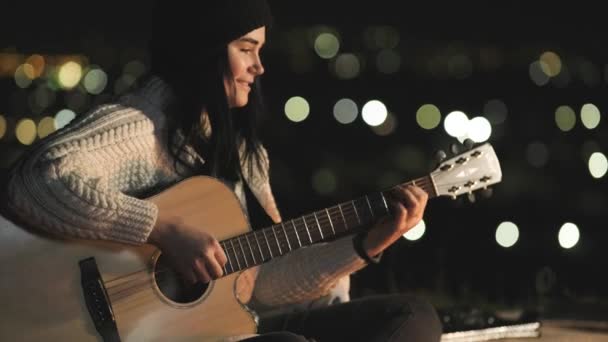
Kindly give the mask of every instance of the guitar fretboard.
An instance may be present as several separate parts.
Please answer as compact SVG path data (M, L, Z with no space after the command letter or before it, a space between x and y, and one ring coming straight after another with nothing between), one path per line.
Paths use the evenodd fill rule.
M364 227L374 222L379 218L390 214L390 208L384 192L378 192L360 198L307 214L298 218L287 221L221 241L221 245L224 250L228 260L224 267L224 275L226 275L259 265L272 259L286 254L296 249L310 245L331 238L347 234L356 229ZM434 194L430 178L428 176L405 184L415 184L426 190L430 197Z

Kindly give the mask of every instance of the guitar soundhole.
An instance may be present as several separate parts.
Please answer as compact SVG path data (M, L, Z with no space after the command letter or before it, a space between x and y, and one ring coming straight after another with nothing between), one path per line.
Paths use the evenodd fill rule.
M166 257L162 253L156 260L154 273L156 285L165 297L176 303L185 304L190 303L195 301L202 297L206 291L209 285L198 282L194 284L191 284L180 276L170 265Z

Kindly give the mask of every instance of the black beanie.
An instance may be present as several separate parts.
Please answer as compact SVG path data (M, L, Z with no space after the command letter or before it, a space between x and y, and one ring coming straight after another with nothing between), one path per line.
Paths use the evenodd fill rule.
M189 0L157 0L153 11L152 34L150 45L152 54L182 53L207 54L225 46L231 41L240 37L253 30L263 26L268 30L272 25L273 20L271 12L266 0L205 0L201 1Z

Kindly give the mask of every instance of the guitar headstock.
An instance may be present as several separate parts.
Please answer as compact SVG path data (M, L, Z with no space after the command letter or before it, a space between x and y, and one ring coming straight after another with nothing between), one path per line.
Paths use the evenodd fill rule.
M437 196L449 196L453 198L463 194L471 194L474 190L485 189L489 186L500 182L502 178L502 174L499 162L493 148L488 142L484 144L476 147L471 147L470 149L440 163L439 165L430 175L434 185Z

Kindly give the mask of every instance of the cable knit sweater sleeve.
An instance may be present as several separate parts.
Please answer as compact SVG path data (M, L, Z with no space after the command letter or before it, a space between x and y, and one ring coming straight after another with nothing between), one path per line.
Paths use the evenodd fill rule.
M323 243L299 249L282 257L273 260L259 268L252 295L252 305L260 304L269 307L274 307L287 304L295 304L313 301L328 294L343 278L363 268L367 264L355 252L351 237L348 236L328 243ZM280 222L281 218L275 203L270 184L270 177L269 173L270 165L266 150L263 150L265 165L263 172L255 174L245 173L248 182L257 198L273 221ZM347 292L343 295L348 296Z
M36 147L16 164L11 171L8 188L9 202L15 213L32 226L56 235L71 237L109 240L137 244L145 242L154 225L157 214L157 207L150 202L127 195L130 190L141 189L154 183L158 167L155 155L157 149L153 122L138 110L117 105L104 105L85 115L76 122L39 143Z
M280 305L300 303L314 300L325 295L343 278L365 267L367 263L357 255L352 244L352 237L344 237L332 242L319 244L297 250L283 257L274 260L262 266L258 273L253 294L254 302L267 306L275 307Z

